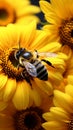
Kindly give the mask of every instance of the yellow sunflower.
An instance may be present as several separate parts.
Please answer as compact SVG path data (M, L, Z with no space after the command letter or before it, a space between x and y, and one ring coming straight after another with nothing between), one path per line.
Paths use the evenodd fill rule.
M33 14L40 12L40 11L39 7L35 6L30 4L30 0L18 0L20 1L16 0L0 0L0 26L4 26L10 23L16 23L23 24L27 24L33 20L34 19L37 21L35 22L39 22L39 18L36 18L38 17Z
M43 117L47 122L43 123L43 125L42 125L46 130L50 129L55 130L53 129L58 130L72 130L73 128L73 75L69 75L67 79L67 85L65 87L65 92L62 92L58 90L54 90L54 101L53 99L55 107L51 107L50 110L50 112L45 113L44 112Z
M46 30L51 33L51 34L53 38L53 40L58 39L62 45L66 45L64 44L71 46L69 47L73 48L73 1L71 0L62 0L64 1L60 0L50 0L50 3L44 0L40 0L40 5L41 9L43 12L45 16L45 18L49 24L45 25L44 28Z
M31 130L29 129L34 130L45 130L43 129L41 124L45 121L42 117L43 111L44 110L39 107L32 107L28 108L25 110L16 110L11 106L10 105L7 109L0 113L0 130ZM9 108L9 112L8 110Z
M53 93L53 89L55 85L59 85L63 78L62 75L65 70L66 62L68 58L67 55L66 55L61 52L57 54L54 53L60 48L60 44L55 42L50 43L46 42L48 41L48 36L45 31L40 30L36 30L36 25L34 20L32 23L31 23L27 26L23 26L13 25L11 24L6 27L0 27L0 110L4 109L12 99L12 100L14 104L17 109L22 109L26 108L32 104L35 103L35 105L39 105L40 103L40 95L38 91L41 90L50 95ZM45 52L54 52L50 54L53 54L56 56L47 58L49 57L44 56L43 59L48 61L52 63L53 67L52 67L48 65L43 60L41 64L43 64L46 68L48 76L48 77L47 81L41 80L40 81L40 77L36 78L37 76L35 77L30 74L27 73L30 73L26 71L25 67L19 67L18 69L18 66L20 62L19 59L17 62L15 54L18 48L19 51L19 45L20 43L20 48L24 48L30 51L34 52L35 48L39 53L43 52L46 54ZM41 61L42 55L38 60L40 59Z

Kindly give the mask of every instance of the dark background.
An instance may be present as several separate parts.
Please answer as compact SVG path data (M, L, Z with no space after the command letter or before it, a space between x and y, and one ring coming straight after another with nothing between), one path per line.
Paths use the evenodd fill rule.
M44 14L42 12L36 15L39 17L42 23L37 25L37 28L40 29L41 29L41 27L43 26L42 22L43 23L47 22L46 21L44 18ZM31 4L39 6L39 1L41 0L30 0L31 2ZM49 2L51 0L45 0Z

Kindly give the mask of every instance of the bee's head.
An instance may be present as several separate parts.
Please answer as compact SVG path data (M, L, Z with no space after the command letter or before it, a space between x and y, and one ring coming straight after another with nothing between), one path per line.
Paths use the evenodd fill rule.
M21 49L16 49L15 54L14 55L16 60L19 60L19 57L23 55L21 54L23 54L25 49L23 48L19 48Z
M21 48L16 50L14 55L16 60L19 60L20 56L21 57L26 60L30 60L33 56L33 54L29 51L24 48Z

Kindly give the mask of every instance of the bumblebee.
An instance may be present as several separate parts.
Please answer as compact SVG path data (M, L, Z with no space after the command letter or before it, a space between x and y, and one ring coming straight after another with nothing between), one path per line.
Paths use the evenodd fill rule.
M38 53L36 49L34 52L32 52L30 51L25 48L20 48L16 50L14 54L15 59L19 62L18 66L20 67L20 66L24 68L22 73L21 74L24 79L26 79L27 82L31 84L30 81L30 77L35 77L41 79L39 80L47 81L48 80L48 76L47 67L46 69L45 65L43 65L42 61L47 63L49 66L53 67L51 63L51 62L48 61L44 59L40 60L39 59L40 56L48 56L49 58L49 54L51 57L51 54L55 56L55 54L54 53L46 52L42 53Z

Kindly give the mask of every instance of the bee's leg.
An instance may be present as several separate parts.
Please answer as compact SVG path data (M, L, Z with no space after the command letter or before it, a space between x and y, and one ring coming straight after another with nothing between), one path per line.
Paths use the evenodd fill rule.
M31 86L32 86L31 81L31 79L29 75L26 71L27 70L23 70L23 73L22 71L21 75L30 85Z
M30 79L31 78L26 76L25 79L30 85L31 87L32 85L32 84Z
M55 68L52 64L52 63L47 60L43 59L40 61L43 61L49 65L50 66L54 68Z
M17 66L18 71L21 65L19 63Z

